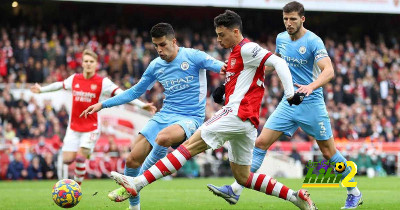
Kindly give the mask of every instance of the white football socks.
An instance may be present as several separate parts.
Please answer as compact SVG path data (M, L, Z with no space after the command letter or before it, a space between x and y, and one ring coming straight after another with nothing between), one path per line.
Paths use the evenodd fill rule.
M242 192L244 187L241 185L236 182L238 181L235 181L231 186L233 191L236 195L240 195Z
M355 187L351 190L348 190L347 194L351 194L355 196L359 196L361 193L358 188L359 187Z

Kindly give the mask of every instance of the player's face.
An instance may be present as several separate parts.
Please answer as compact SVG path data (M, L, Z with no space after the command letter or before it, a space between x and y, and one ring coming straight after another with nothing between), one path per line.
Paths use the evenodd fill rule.
M170 39L165 36L157 38L152 37L152 41L157 52L161 59L162 59L168 62L172 61L175 57L176 52L175 48L176 40L175 38Z
M97 62L92 56L88 55L84 55L83 57L82 68L83 66L83 71L89 73L94 73L96 69L97 65Z
M294 35L299 32L305 20L305 18L303 15L301 18L297 12L293 12L287 13L283 12L283 19L285 27L289 35Z
M239 31L238 29L230 29L224 26L219 26L215 29L217 36L217 42L224 48L230 48L234 47L235 43L236 37Z

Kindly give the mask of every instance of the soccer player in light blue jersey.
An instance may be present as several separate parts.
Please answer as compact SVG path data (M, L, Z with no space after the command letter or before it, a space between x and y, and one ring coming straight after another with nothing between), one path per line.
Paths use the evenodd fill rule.
M279 34L276 39L276 54L281 56L288 64L293 78L293 82L297 92L302 93L306 96L301 104L297 106L291 106L284 98L280 103L276 109L268 119L259 137L257 138L253 152L251 171L256 172L260 167L268 149L283 134L292 136L299 126L309 135L316 139L324 158L332 162L345 162L347 161L336 148L332 133L330 121L324 100L322 87L334 77L334 71L329 57L322 40L314 33L304 28L303 24L305 20L304 13L304 8L301 3L294 1L285 5L283 9L283 19L286 31ZM231 204L235 204L238 200L243 188L243 187L236 182L231 185L227 185L220 187L212 185L208 185L209 189L219 196L223 198ZM363 203L362 195L357 187L347 187L347 193L348 195L343 209L355 208ZM347 167L343 173L342 179L351 172L351 167ZM354 182L353 178L350 182Z
M177 146L190 137L204 121L205 113L207 85L206 76L206 69L216 72L225 71L225 63L216 60L204 52L190 48L178 47L173 28L170 24L164 23L159 23L152 27L150 31L153 43L159 55L160 56L151 62L140 80L136 85L113 98L112 100L106 100L89 107L80 115L85 117L102 109L123 104L131 101L142 95L146 90L151 88L155 81L159 81L165 89L164 93L165 97L162 108L147 124L140 132L133 144L131 152L126 161L126 165L124 174L130 176L135 177L140 174L166 155L168 146ZM120 202L130 198L130 209L140 209L139 197L131 197L122 187L113 191L108 196L112 201Z

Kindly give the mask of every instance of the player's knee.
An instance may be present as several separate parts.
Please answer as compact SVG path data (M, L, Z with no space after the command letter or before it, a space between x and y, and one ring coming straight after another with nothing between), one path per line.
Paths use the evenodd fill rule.
M70 158L64 158L63 161L63 163L69 165L74 162L74 159Z
M156 140L155 140L157 144L161 146L168 147L172 145L172 143L173 143L171 138L170 135L167 134L159 133L156 138Z
M137 160L134 156L130 155L126 160L126 166L130 168L138 168L140 167L142 163L139 163L141 162Z

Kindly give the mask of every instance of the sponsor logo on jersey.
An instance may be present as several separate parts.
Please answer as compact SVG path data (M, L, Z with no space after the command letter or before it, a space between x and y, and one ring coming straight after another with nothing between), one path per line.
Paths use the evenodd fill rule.
M185 62L182 62L181 66L180 66L182 70L188 70L190 66L188 62L184 61Z
M75 91L75 89L72 93L74 97L74 101L84 102L88 102L90 103L94 97L95 98L96 98L96 94L94 93L87 92L81 91Z
M301 46L298 51L299 51L300 54L302 54L306 53L306 47L305 46Z
M231 68L233 68L236 63L236 59L234 58L232 58L230 64Z

